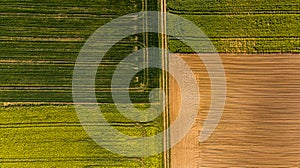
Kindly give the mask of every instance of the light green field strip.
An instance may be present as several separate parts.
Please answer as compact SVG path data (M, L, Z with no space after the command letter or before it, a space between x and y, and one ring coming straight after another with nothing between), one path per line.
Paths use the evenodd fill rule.
M254 15L242 16L238 15L216 16L190 15L181 15L196 24L198 26L210 37L242 38L253 37L267 37L275 38L286 37L299 37L300 33L300 15L274 15L267 14L263 15Z
M300 51L300 37L296 37L294 38L210 38L211 42L213 42L214 45L217 50L218 51L224 53L299 53ZM169 49L174 52L183 52L181 53L190 52L194 52L194 51L184 44L174 39L170 38L169 41Z
M73 106L70 105L66 106L22 106L0 107L0 130L1 136L0 140L1 148L0 156L3 167L36 167L39 165L45 165L45 167L57 166L60 167L85 167L89 166L102 167L161 167L162 161L160 155L144 158L136 158L124 157L110 152L96 144L93 140L89 138L78 120ZM162 129L159 120L143 124L130 121L120 117L121 115L114 110L112 105L107 104L100 106L106 118L114 128L128 135L137 137L146 136L157 134ZM106 123L101 126L97 122L98 128L109 126Z
M288 53L293 52L300 52L300 15L296 14L286 15L278 15L265 14L261 15L180 15L196 24L207 35L216 47L218 52L231 53L261 53L284 52ZM174 52L192 52L185 45L171 37L169 41L170 49ZM193 33L189 36L184 38L193 38Z
M100 159L96 158L83 159L81 158L74 158L70 160L63 158L65 159L56 160L58 161L49 159L45 161L34 161L26 162L18 161L8 162L4 162L2 165L3 168L14 168L18 167L27 168L41 168L41 167L45 168L49 167L58 168L81 168L85 167L94 168L100 168L107 167L111 168L130 167L152 167L151 162L143 162L135 160L136 159L122 161L122 159L109 159L104 161ZM146 166L149 165L151 166Z

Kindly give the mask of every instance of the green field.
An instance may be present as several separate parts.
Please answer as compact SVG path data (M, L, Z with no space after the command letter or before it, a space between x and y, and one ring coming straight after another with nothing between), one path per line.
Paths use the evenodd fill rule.
M159 9L159 1L135 0L92 0L86 1L72 0L68 1L58 0L47 0L43 1L31 0L0 0L0 78L0 130L1 134L0 143L0 167L127 167L163 167L163 154L142 158L124 157L110 152L98 145L86 134L77 117L75 109L72 105L72 78L74 66L78 55L85 42L95 30L114 19L129 13ZM271 0L239 0L235 1L227 0L168 0L168 12L177 14L191 21L203 30L214 44L218 52L225 53L300 53L300 0L287 0L283 1ZM162 116L151 122L143 123L129 120L122 116L114 106L111 93L111 77L118 63L129 54L137 49L160 45L158 34L144 33L131 36L121 40L106 54L98 69L95 86L97 99L106 118L112 126L125 134L137 137L144 137L154 135L162 131L163 120ZM138 73L139 81L132 80L130 93L132 101L145 110L149 105L148 95L150 90L160 86L160 71L153 69ZM172 52L193 52L188 46L170 36L168 46ZM187 38L196 38L191 34Z
M277 1L273 0L269 1L265 0L259 1L252 0L248 1L244 1L240 0L236 1L224 0L220 1L194 0L170 0L168 2L169 12L177 14L191 21L202 29L214 44L218 52L227 53L300 53L300 1L298 0ZM185 46L177 40L171 37L170 38L169 43L170 49L174 52L192 52L189 48ZM192 34L189 38L193 38Z
M0 130L1 134L0 143L0 167L64 167L163 167L163 154L142 158L132 157L125 157L108 151L97 144L86 134L78 119L72 103L72 78L74 66L79 52L90 35L101 26L118 17L130 13L151 10L158 10L158 6L156 1L149 2L140 0L93 0L85 1L73 0L69 1L55 0L38 1L34 0L0 0L0 70ZM144 123L129 120L122 116L113 105L110 87L112 74L119 62L136 48L140 49L144 47L158 44L158 36L148 35L146 43L146 34L139 34L122 40L111 49L106 55L98 70L95 86L99 106L110 125L125 134L137 137L144 137L154 135L162 130L162 117L158 117L155 121ZM137 82L132 81L131 98L141 108L148 109L148 94L152 87L159 87L159 80L149 80L144 88L139 87L147 81L144 79ZM154 70L149 74L160 74Z
M99 0L83 2L79 1L68 1L68 3L58 0L51 0L42 2L25 0L25 1L6 1L1 1L0 14L1 12L0 35L0 60L1 70L0 74L2 78L0 85L0 102L11 101L46 101L51 102L55 101L62 102L68 102L72 101L71 94L71 86L73 69L76 59L81 48L90 35L101 26L115 18L126 14L143 10L142 3L140 0L134 0L111 1ZM110 53L115 57L122 58L124 54L128 53L134 46L140 44L128 38L118 49L118 53ZM99 88L104 88L103 85L108 85L107 77L99 77ZM107 69L113 69L115 65ZM124 47L126 45L132 48ZM119 56L120 52L123 55Z
M51 106L47 105L41 106L34 106L22 106L0 107L0 115L1 119L0 124L1 140L0 138L1 147L1 151L0 155L2 167L90 167L162 167L162 155L158 155L150 157L141 158L125 157L112 153L96 144L85 132L77 118L77 116L73 106ZM161 131L160 119L147 123L136 123L122 118L115 108L109 104L104 104L100 106L107 120L112 125L122 133L137 137L143 137L153 135Z
M85 2L71 1L67 3L57 0L49 0L42 3L31 1L1 1L0 14L1 12L0 35L0 60L1 70L0 74L2 78L0 82L0 102L22 102L26 101L61 102L72 102L71 89L73 70L76 59L81 48L92 33L100 27L113 19L126 14L140 11L157 9L157 2L148 2L146 10L145 3L140 0L132 0L112 1L98 0ZM119 61L132 52L135 47L140 48L145 47L145 34L138 35L138 40L133 36L124 39L114 46L114 48L107 53L102 65L99 67L96 82L97 96L100 102L105 103L112 102L110 95L110 78ZM149 36L147 46L157 45L157 39ZM148 101L143 97L142 102ZM134 84L136 87L140 84Z

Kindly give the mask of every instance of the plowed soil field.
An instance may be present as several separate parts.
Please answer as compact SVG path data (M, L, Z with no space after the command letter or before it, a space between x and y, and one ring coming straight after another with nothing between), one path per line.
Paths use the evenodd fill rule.
M262 55L254 54L220 54L223 63L226 75L227 87L227 96L226 103L223 114L218 126L210 138L203 143L198 141L200 131L207 114L211 102L210 97L210 81L205 67L196 55L192 54L177 54L186 61L193 70L197 79L199 85L201 97L201 108L198 114L195 124L186 137L179 143L171 149L171 165L173 168L215 167L298 167L300 164L300 145L299 141L300 135L300 107L299 103L300 97L300 55L294 54L266 54ZM180 105L180 90L175 80L170 78L170 113L171 121L175 121Z

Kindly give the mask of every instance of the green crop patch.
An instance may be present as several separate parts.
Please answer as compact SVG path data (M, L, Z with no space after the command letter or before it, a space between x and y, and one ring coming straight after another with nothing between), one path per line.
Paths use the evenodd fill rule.
M116 154L114 154L98 145L86 134L77 118L76 113L73 106L51 106L20 106L0 107L0 128L1 136L0 140L1 144L1 150L0 157L2 161L2 166L9 167L38 167L38 165L66 167L86 167L95 165L102 167L127 167L134 166L142 167L150 164L155 167L161 167L161 155L159 154L154 156L141 158L124 157ZM145 124L136 123L126 120L117 120L119 113L108 104L104 104L100 106L109 122L118 130L131 136L141 137L155 134L162 129L160 123L159 119Z
M66 2L58 0L49 0L41 2L24 0L18 1L2 0L0 10L1 15L0 32L0 63L1 69L0 74L2 78L0 82L0 101L5 102L39 101L52 102L72 102L71 90L73 70L78 54L86 41L92 33L103 25L116 18L125 14L147 10L145 2L138 0L127 0L109 1L103 0L81 1L74 0ZM124 57L133 52L135 47L143 48L145 41L144 35L140 35L138 39L134 38L128 38L123 40L106 55L105 63L99 66L98 75L96 81L96 89L99 94L99 102L111 102L109 95L110 82L113 72L117 65ZM156 3L147 3L148 8L157 8ZM107 89L103 95L103 89Z
M215 46L218 52L225 53L300 53L300 21L300 14L294 13L252 13L244 14L242 8L240 12L230 8L235 6L226 1L228 5L223 6L225 13L227 8L230 11L237 11L234 13L228 13L220 15L215 13L212 11L208 14L178 10L181 16L192 22L200 28L209 38ZM171 51L176 52L194 52L180 41L169 36L169 47ZM183 5L177 7L192 9L187 3L193 1L171 1L171 6L177 3ZM260 10L258 5L263 2L258 2L258 4L253 6L254 5L247 4L254 9ZM211 4L215 7L223 3L223 2ZM193 34L190 34L187 38L193 39ZM294 0L292 6L286 5L292 10ZM176 13L175 9L168 12ZM199 8L195 5L196 10L201 8ZM239 5L235 8L242 7L244 7ZM206 9L211 9L209 8L203 7ZM299 9L300 5L297 6Z

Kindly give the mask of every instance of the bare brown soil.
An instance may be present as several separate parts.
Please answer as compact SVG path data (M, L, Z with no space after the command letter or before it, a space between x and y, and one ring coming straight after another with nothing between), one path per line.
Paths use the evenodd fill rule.
M220 122L215 131L208 140L203 143L199 143L198 139L202 124L207 114L210 103L210 81L205 67L195 54L177 54L181 57L188 63L195 73L199 85L201 97L201 107L195 124L186 137L179 143L171 149L171 168L218 167L300 167L300 71L300 55L294 54L266 54L268 55L224 54L220 54L226 74L227 86L227 96L225 108ZM170 86L170 118L171 122L175 120L180 106L180 91L174 79L170 78L169 82Z

